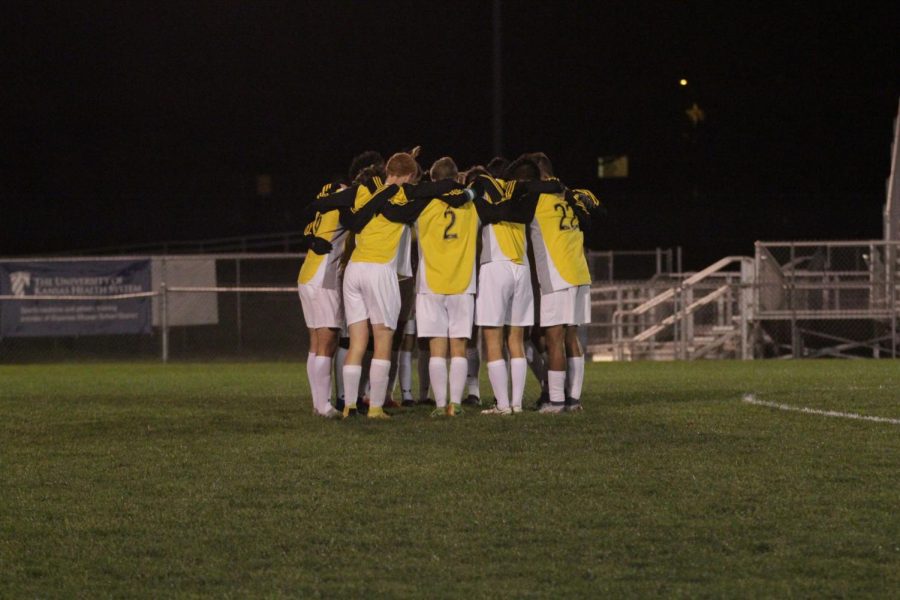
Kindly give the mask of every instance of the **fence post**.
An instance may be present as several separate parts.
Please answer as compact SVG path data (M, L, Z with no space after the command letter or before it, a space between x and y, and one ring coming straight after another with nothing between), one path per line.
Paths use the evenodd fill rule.
M162 338L162 361L167 364L169 357L169 342L168 319L168 305L167 298L168 294L166 282L163 280L160 285L161 332Z
M236 323L237 335L238 351L242 352L242 318L241 295L239 290L236 294ZM239 257L235 259L236 273L236 287L240 290L241 282L240 259Z

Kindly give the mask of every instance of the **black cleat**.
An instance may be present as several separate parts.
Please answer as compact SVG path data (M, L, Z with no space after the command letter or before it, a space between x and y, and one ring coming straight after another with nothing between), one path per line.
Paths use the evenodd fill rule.
M462 405L475 406L481 406L481 401L479 397L473 394L469 394L466 398L462 400Z
M550 402L549 395L548 391L542 391L540 396L536 402L535 401L534 410L540 411L544 405Z
M565 397L565 412L578 412L583 411L583 407L579 399L569 397Z
M416 406L417 402L413 399L403 399L401 403L402 408L403 407L412 407Z

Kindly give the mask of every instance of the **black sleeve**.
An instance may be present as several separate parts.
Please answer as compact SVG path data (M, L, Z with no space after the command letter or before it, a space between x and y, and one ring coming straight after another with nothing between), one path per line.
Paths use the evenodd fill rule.
M555 179L549 180L521 181L514 182L510 196L513 200L527 194L556 193L561 193L566 189L559 180Z
M464 186L453 180L448 179L435 182L421 182L417 184L404 184L403 186L406 196L409 200L420 199L429 199L441 196L455 189L465 188Z
M582 230L590 229L594 217L604 214L605 211L600 204L595 204L596 200L592 201L584 196L579 197L580 194L571 190L566 190L565 198L567 203L573 210L578 219Z
M439 199L445 202L453 208L459 208L476 197L476 190L469 188L462 187L453 189L446 193L437 197Z
M381 214L386 218L392 222L409 224L415 221L424 209L430 204L430 200L417 200L419 201L408 202L404 204L397 204L389 203L381 210Z
M524 195L517 201L508 200L495 204L491 203L480 197L474 201L476 209L482 222L487 224L496 223L503 221L526 224L532 222L534 215L538 194Z
M373 218L389 203L390 198L394 196L398 190L398 185L390 185L385 187L374 196L358 211L354 215L347 228L354 233L359 233L368 223Z
M305 206L303 212L303 221L307 223L311 222L315 217L316 212L327 212L331 210L347 207L351 207L354 205L358 186L354 186L340 191L325 195L321 194L316 199Z
M501 185L493 178L487 175L480 175L472 182L471 187L476 193L478 197L486 195L492 203L498 203L503 199L504 193Z

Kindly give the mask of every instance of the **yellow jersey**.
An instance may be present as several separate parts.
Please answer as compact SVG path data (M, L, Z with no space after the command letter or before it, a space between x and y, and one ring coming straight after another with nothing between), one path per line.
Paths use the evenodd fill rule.
M477 212L471 201L457 207L452 207L442 200L432 199L421 212L415 222L419 254L417 277L417 293L428 293L445 295L475 293L476 287L476 243L480 221Z
M584 251L584 235L580 228L578 218L563 194L542 193L538 196L530 229L536 271L542 295L571 287L591 284L591 278Z

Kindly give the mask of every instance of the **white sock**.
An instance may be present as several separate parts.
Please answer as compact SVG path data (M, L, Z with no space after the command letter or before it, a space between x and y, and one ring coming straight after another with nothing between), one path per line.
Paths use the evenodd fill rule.
M548 370L547 374L549 397L551 403L564 403L565 399L565 387L566 371L560 371Z
M466 386L466 380L468 365L466 358L462 357L452 357L450 362L449 383L450 390L449 401L457 404L461 403L464 390Z
M375 408L382 407L385 401L391 364L390 360L376 359L372 358L369 374L370 389L370 406Z
M508 383L507 365L505 360L501 359L487 363L488 376L492 387L498 409L508 409L510 404L507 387Z
M317 354L313 352L309 352L307 358L306 367L313 407L316 410L318 410L318 389L315 382L315 362Z
M398 366L401 395L401 400L413 400L412 389L412 352L400 350L398 357Z
M330 402L331 394L331 379L332 357L318 355L315 361L315 376L316 386L318 390L318 403L316 407L317 411L322 414L326 413L332 406Z
M473 348L467 346L466 351L467 370L466 383L467 393L480 398L480 384L479 380L480 360L480 355L477 347Z
M527 372L527 362L525 358L512 358L510 361L510 372L512 396L511 397L511 403L513 407L522 408Z
M419 400L423 401L428 399L428 392L430 384L430 351L420 349L418 352L417 362L417 366L419 381Z
M448 375L446 359L437 357L430 357L428 364L428 370L430 379L431 387L434 393L434 399L437 407L446 407L447 403L447 385Z
M357 404L357 399L359 395L359 386L363 368L359 365L345 365L342 370L342 374L344 382L345 400L345 407L355 408Z
M342 377L344 363L348 350L339 346L336 351L334 365L334 374L337 400L344 400L344 390L343 375Z
M572 357L567 359L567 369L568 379L567 396L577 400L580 399L583 384L585 368L584 361L584 356Z

